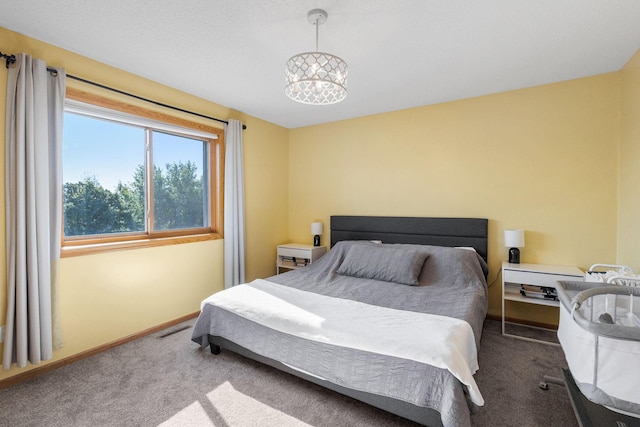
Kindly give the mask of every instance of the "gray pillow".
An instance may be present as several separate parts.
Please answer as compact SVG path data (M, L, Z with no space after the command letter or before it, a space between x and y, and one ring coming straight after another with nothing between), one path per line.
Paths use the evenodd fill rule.
M337 274L361 278L372 279L409 285L418 285L418 278L428 253L416 250L376 245L353 245L348 251L343 262L337 270Z

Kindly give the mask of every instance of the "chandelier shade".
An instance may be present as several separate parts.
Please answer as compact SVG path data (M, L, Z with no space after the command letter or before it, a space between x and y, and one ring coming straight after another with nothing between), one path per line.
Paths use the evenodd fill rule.
M348 67L346 62L337 56L327 53L317 51L318 39L318 26L326 21L327 13L317 8L308 13L308 20L316 26L316 52L309 52L301 53L290 58L286 64L286 79L285 92L288 97L300 103L319 105L333 104L342 101L347 95L347 83Z
M306 104L332 104L342 101L347 95L347 76L348 70L346 62L340 58L327 53L317 52L306 52L294 56L287 61L285 94L294 100Z

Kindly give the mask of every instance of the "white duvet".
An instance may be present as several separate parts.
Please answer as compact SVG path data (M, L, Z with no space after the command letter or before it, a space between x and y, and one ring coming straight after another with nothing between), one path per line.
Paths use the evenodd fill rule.
M480 407L485 403L472 375L478 370L476 344L471 326L465 321L449 317L387 308L344 299L325 296L257 279L249 284L239 285L213 295L203 301L202 305L211 304L278 331L310 340L412 360L448 370L467 387L472 401Z

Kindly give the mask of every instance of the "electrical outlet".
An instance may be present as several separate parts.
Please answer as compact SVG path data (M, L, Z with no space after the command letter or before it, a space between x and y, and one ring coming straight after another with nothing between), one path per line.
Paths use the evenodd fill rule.
M5 326L0 326L0 343L2 343L4 342L5 334Z

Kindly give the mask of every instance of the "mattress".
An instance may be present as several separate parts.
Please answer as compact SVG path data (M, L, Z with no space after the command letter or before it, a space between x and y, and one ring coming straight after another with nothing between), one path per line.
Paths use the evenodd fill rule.
M192 339L202 345L207 345L209 336L221 337L264 357L270 358L291 368L333 384L410 404L420 408L431 408L440 414L441 426L470 426L470 408L475 407L469 397L468 389L448 370L419 361L387 354L383 352L311 340L271 328L226 309L203 303L201 314L195 326ZM477 349L487 308L486 264L475 252L465 249L418 245L382 245L390 249L426 254L426 259L420 269L415 286L337 273L353 247L381 247L369 242L345 241L339 243L325 256L308 267L268 278L269 282L329 297L350 300L374 306L419 313L425 313L458 319L469 324Z

